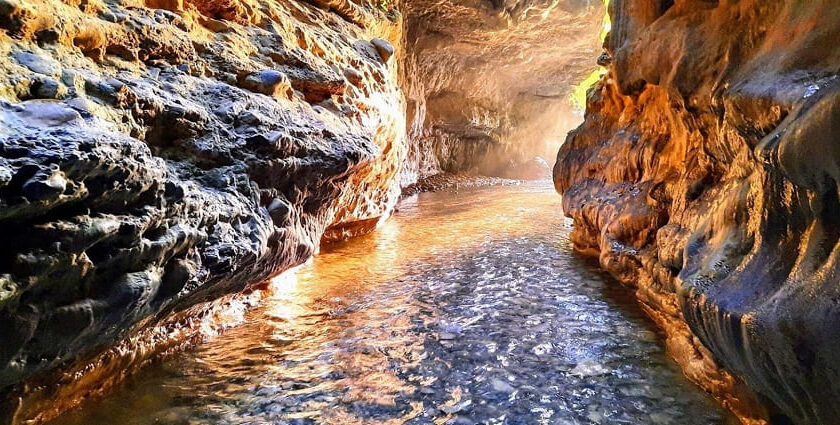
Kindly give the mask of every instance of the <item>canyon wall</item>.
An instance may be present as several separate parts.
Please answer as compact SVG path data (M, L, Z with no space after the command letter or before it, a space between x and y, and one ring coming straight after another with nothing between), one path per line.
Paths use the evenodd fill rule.
M840 47L840 6L833 0L794 1L766 0L614 0L610 6L613 28L604 45L609 72L588 95L585 123L571 134L559 153L553 176L566 212L575 222L573 240L579 250L599 256L601 266L634 288L648 312L668 332L668 348L690 377L717 395L747 423L798 424L836 424L840 415L840 286L838 280L840 245L840 203L838 191L840 153L835 139L840 135Z
M101 375L124 375L126 364L100 366L116 370L92 372L85 362L106 349L187 309L228 294L249 290L275 274L305 261L317 251L321 237L340 237L368 230L391 213L400 193L399 173L408 151L404 136L404 100L397 80L403 24L399 11L385 3L276 0L267 1L141 0L112 1L0 0L0 257L0 387L11 401L0 412L4 420L20 409L20 396L36 390L49 405L54 381L42 377L60 366L66 370L64 380L89 379L89 392ZM157 350L162 335L147 335L146 340L107 354L140 363ZM18 412L19 420L30 418L34 411Z
M0 236L0 423L50 419L86 396L97 394L163 352L175 350L199 337L204 325L234 306L250 303L265 287L267 278L302 263L316 253L320 243L367 233L390 215L404 186L441 171L500 173L522 162L539 174L545 163L530 158L553 151L573 118L558 124L558 115L571 117L567 99L573 84L593 70L603 9L601 0L453 0L449 1L327 0L0 0Z
M539 164L530 161L536 157L551 158L569 130L580 121L570 107L569 96L574 86L597 68L595 60L599 52L598 36L605 11L601 0L493 0L409 1L405 2L407 30L404 88L408 103L407 119L410 150L406 176L409 180L442 171L476 173L496 176L523 177L539 177ZM545 177L550 176L550 168L545 166Z

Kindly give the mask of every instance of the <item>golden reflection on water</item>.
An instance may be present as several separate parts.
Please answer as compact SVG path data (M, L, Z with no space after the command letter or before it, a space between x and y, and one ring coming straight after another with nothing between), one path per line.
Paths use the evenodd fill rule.
M420 194L404 201L394 218L384 223L376 232L357 239L324 247L318 256L291 275L284 275L273 280L274 294L267 302L263 315L286 322L274 330L272 338L305 341L306 347L288 346L284 355L298 357L315 346L314 353L334 352L329 345L345 345L349 340L355 349L336 351L323 366L322 373L337 373L343 376L339 381L321 384L348 389L342 398L342 406L360 402L394 406L396 397L414 392L415 388L395 373L389 363L398 362L401 370L414 368L424 355L424 339L412 333L411 317L417 317L419 308L425 308L428 321L434 321L436 307L417 302L414 291L401 288L388 293L386 308L368 305L356 306L350 314L342 310L384 284L392 284L418 263L440 263L455 255L465 255L494 241L527 236L538 229L533 220L546 214L560 217L560 200L545 184L533 188L485 191L479 196L465 196L455 193ZM401 424L420 413L422 406L414 402L410 412L398 418L375 421L360 418L342 408L313 405L309 414L323 424ZM279 374L289 376L288 365L281 364L271 367ZM455 387L450 405L460 402L460 388ZM323 321L332 317L342 317L324 328ZM445 423L453 415L443 415L434 422ZM256 342L246 338L241 341L247 346Z
M374 232L359 238L323 247L320 254L296 270L295 274L284 274L272 280L272 288L275 293L268 302L269 309L287 310L292 314L300 314L303 308L329 307L329 301L365 293L404 274L406 265L432 261L438 262L455 251L462 255L498 240L552 231L534 225L534 221L547 213L555 216L554 221L562 214L559 197L552 191L546 191L546 184L509 191L490 191L474 197L461 196L457 193L420 194L404 201L393 219L386 222Z
M245 314L245 323L169 362L144 370L113 395L62 417L56 424L94 425L305 424L350 425L443 424L453 420L473 424L591 423L593 416L624 423L649 423L653 414L686 425L720 424L725 416L704 394L684 381L679 370L666 360L660 344L628 294L613 300L601 276L571 253L567 220L563 218L559 199L548 182L521 186L473 189L459 193L422 194L401 204L398 213L371 235L324 247L320 255L296 270L273 279L263 305Z
M272 293L263 309L255 314L284 324L274 328L271 337L274 341L305 341L308 347L323 347L329 353L331 342L353 340L354 350L336 352L321 372L339 372L344 378L328 386L345 386L348 390L341 400L344 405L359 402L394 406L396 396L413 392L415 388L393 372L388 364L397 361L403 369L414 367L423 356L423 338L406 338L412 328L411 317L417 316L419 307L434 312L434 306L417 303L412 291L395 291L389 294L390 309L359 308L346 315L344 310L350 303L407 273L405 267L417 263L446 261L440 256L469 253L496 240L528 235L536 230L534 223L535 215L561 215L559 198L543 184L529 189L510 191L490 191L474 198L456 193L420 194L404 201L394 218L386 222L374 233L352 240L323 247L319 255L292 273L287 273L273 279L270 288ZM297 417L317 417L320 424L372 424L340 408L319 410L316 405L312 412ZM420 413L423 405L414 402L412 412L398 418L375 422L385 425L400 424ZM289 375L288 366L281 363L268 368L279 374ZM283 356L298 356L301 348L292 342ZM331 326L314 329L323 319L342 317ZM238 341L248 346L260 343L246 337ZM460 390L456 388L450 404L459 402ZM450 415L434 422L444 423Z

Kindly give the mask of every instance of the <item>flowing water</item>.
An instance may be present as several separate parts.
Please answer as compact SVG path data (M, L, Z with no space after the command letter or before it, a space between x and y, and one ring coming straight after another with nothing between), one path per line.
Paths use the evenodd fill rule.
M737 422L700 390L686 381L677 366L665 356L661 339L626 290L600 273L592 263L574 254L568 237L571 224L562 217L559 198L548 183L422 194L404 202L393 219L371 235L326 248L310 263L273 281L274 293L265 305L248 313L245 323L172 360L143 370L102 401L93 401L59 419L55 424L479 424L733 424Z

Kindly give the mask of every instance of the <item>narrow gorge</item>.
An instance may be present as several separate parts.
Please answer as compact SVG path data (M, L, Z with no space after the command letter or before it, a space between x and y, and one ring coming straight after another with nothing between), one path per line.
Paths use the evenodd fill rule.
M828 0L0 0L0 307L0 424L735 424L840 424L837 268L838 197L835 134L840 6Z

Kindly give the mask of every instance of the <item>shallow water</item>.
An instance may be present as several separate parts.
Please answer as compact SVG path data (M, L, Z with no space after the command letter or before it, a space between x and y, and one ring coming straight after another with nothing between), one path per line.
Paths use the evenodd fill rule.
M53 424L565 424L662 424L689 425L738 423L705 394L685 380L677 366L665 356L662 342L628 292L599 272L592 263L573 254L568 237L570 224L562 215L558 197L548 183L419 195L404 202L393 219L371 235L326 248L310 263L273 281L274 293L264 306L248 313L247 322L168 362L145 369L105 399L88 403Z

